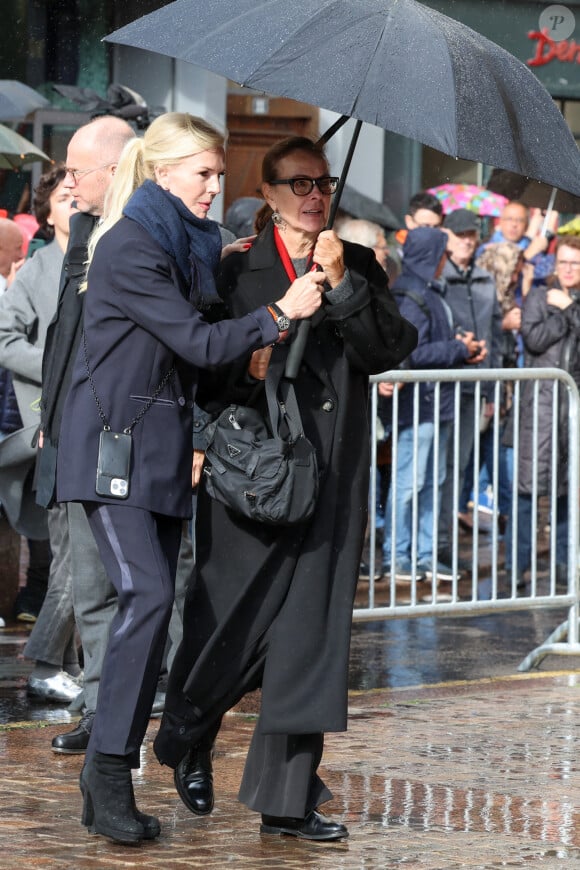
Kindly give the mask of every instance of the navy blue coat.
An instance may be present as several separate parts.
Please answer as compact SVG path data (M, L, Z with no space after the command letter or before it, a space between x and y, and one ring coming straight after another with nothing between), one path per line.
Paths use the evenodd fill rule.
M446 234L434 228L419 228L409 232L403 250L404 255L402 271L392 287L402 315L417 327L418 333L418 345L407 360L407 367L413 369L446 369L462 365L467 358L468 351L464 343L456 338L451 310L442 297L442 286L433 279L446 246ZM419 417L421 422L432 422L434 417L434 383L422 383L419 388L420 402ZM401 390L399 397L399 427L411 426L413 421L413 390L410 385ZM441 385L440 396L440 421L453 420L453 384ZM422 305L406 294L406 290L422 301Z
M189 300L190 290L175 262L141 225L124 216L98 243L90 269L84 311L84 325L89 363L98 397L112 431L122 432L144 406L173 364L176 372L133 431L130 495L122 503L170 516L191 517L192 414L199 368L222 365L278 339L277 326L265 306L239 319L209 324ZM66 501L122 502L96 495L95 486L99 436L103 426L90 385L81 341L61 422L57 466L57 500Z

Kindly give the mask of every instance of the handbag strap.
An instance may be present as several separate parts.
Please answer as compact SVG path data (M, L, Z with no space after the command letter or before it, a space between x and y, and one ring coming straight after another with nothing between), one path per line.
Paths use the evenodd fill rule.
M127 427L123 428L123 432L130 435L134 427L143 417L153 404L173 375L175 371L175 366L172 366L164 376L158 386ZM95 385L89 365L85 330L82 331L83 348L85 364L90 386L97 406L98 412L103 424L105 430L110 430L110 426L96 391Z
M288 428L291 442L295 443L299 438L304 437L303 426L293 383L287 379L283 379L283 375L285 360L280 360L278 364L270 363L265 380L265 390L272 431L279 434L282 421L284 419Z

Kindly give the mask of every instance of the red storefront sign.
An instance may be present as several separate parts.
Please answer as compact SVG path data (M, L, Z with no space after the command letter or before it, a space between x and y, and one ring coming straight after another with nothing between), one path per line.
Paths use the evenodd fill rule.
M532 40L537 40L536 53L534 57L526 61L528 66L543 66L555 60L568 63L580 63L580 44L572 40L568 40L554 41L548 34L548 29L540 31L532 31L528 33L528 38Z

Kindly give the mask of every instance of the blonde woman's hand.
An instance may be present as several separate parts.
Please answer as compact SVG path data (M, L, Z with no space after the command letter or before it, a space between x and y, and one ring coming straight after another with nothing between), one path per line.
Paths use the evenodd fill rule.
M328 279L325 272L311 271L293 281L286 293L276 304L290 320L303 319L311 316L320 307L322 300L323 284Z
M221 257L222 261L226 257L235 252L244 252L250 249L257 235L251 235L253 236L243 237L238 239L233 242L226 245L222 248Z

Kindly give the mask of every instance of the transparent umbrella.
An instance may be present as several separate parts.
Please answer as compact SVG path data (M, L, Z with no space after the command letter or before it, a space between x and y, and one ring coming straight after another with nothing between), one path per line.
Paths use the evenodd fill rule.
M44 161L51 162L50 158L41 150L28 140L4 125L0 125L0 169L17 169L28 163L39 161Z
M0 80L0 121L14 121L21 120L37 109L50 107L50 102L32 88L16 80Z

